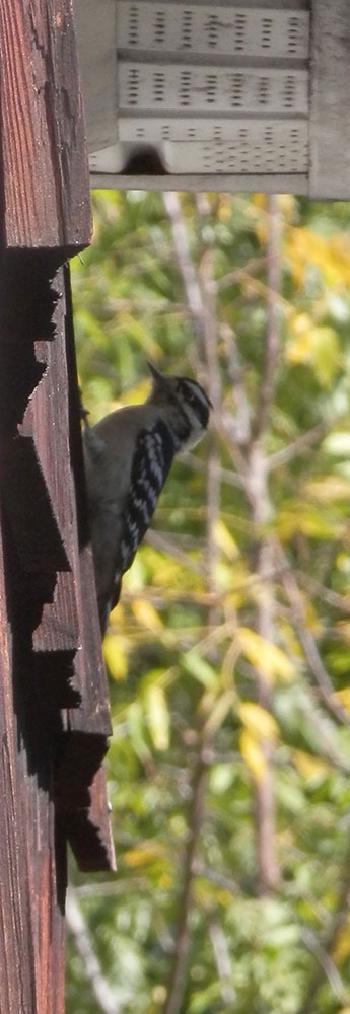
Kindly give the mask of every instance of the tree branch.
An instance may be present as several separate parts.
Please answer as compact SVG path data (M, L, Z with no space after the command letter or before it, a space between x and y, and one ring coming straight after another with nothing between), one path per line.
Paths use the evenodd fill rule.
M307 949L313 954L317 961L317 966L311 980L307 991L307 995L300 1014L312 1014L315 1010L315 996L322 984L324 978L327 978L333 993L336 998L342 1005L348 1002L350 994L346 989L336 965L331 956L317 937L307 928L301 929L301 939Z
M266 263L266 257L260 257L258 258L253 258L249 261L247 263L244 269L237 268L227 273L219 278L216 283L217 288L219 291L227 286L233 285L240 282L241 280L252 276L254 272L264 268Z
M296 572L300 581L309 591L322 600L343 613L350 614L350 595L343 595L327 587L316 579L298 569Z
M205 879L236 897L240 894L240 890L238 883L228 876L218 871L212 869L204 865L197 857L194 861L192 869L194 876Z
M319 442L329 432L330 428L329 423L321 423L298 436L295 440L283 448L269 456L268 463L269 471L281 466L292 460L300 454L306 449Z
M264 367L259 401L255 417L252 423L252 437L248 453L248 469L247 490L250 501L253 521L257 531L263 530L270 519L272 510L268 480L268 460L264 447L265 432L269 423L269 416L275 387L280 341L277 303L280 274L280 219L276 197L269 197L269 204L267 253L268 303L267 311L268 321ZM260 887L260 893L264 894L275 889L279 881L279 869L275 845L275 810L272 767L273 747L267 740L262 745L265 761L265 767L260 780L255 783L257 845ZM268 535L261 538L258 547L258 560L256 569L262 588L258 601L256 613L256 630L264 640L274 643L276 638L275 625L276 602L268 575L275 569L275 552L273 543ZM271 685L262 672L257 669L258 696L259 703L265 710L271 710Z
M222 1000L227 1007L232 1010L236 999L236 995L230 981L232 974L232 965L225 935L219 923L213 919L209 919L209 935L213 949L214 957L218 975Z
M251 411L244 383L243 372L239 360L236 343L233 331L225 321L220 328L220 335L224 345L228 376L231 381L234 396L235 414L231 422L233 436L238 445L248 445L251 438Z
M336 699L333 685L322 659L316 642L306 624L302 597L295 578L290 568L286 566L282 573L282 583L291 608L292 622L310 671L318 687L320 696L326 708L340 724L350 726L350 716ZM280 545L278 551L281 562L288 563Z
M189 466L195 471L203 473L206 472L206 463L201 459L189 451L186 452L181 455L181 462ZM220 481L232 487L242 489L243 485L242 481L239 475L229 470L219 466Z
M258 405L255 419L253 423L253 433L254 439L258 440L266 428L269 420L269 414L274 392L276 377L276 372L279 356L280 339L279 332L279 312L277 303L280 281L280 240L281 222L277 197L272 195L268 199L269 214L267 260L267 277L268 281L267 302L267 336L264 367Z
M188 301L188 304L193 315L197 337L202 339L202 328L203 306L202 293L190 252L187 229L182 215L180 199L178 194L174 192L163 192L163 198L164 206L169 219L173 245Z
M181 208L177 195L167 194L165 203L171 222L174 244L185 285L189 302L197 316L197 336L204 350L207 368L208 392L215 410L220 409L221 389L217 352L218 323L216 318L215 289L213 282L212 252L205 247L202 258L199 279L196 277L190 254L186 227L181 215ZM203 754L203 730L200 734L200 747L192 782L192 805L189 817L188 840L184 860L183 882L177 926L174 956L163 1014L180 1014L187 980L187 968L190 945L190 922L194 885L194 865L202 827L206 778L206 767ZM220 509L220 462L217 448L212 441L209 452L207 482L206 574L206 583L209 600L207 610L207 621L209 630L216 630L217 606L211 601L217 597L216 569L218 553L215 536L215 529ZM198 199L197 206L201 224L207 213L207 206Z
M216 314L213 279L212 251L206 248L202 257L199 276L203 295L203 315L204 345L208 379L208 391L214 410L218 411L221 400L221 388L220 375L217 354L217 346L218 324ZM217 595L216 571L218 559L218 550L216 542L216 525L220 515L220 496L221 492L220 473L220 459L216 444L211 438L207 466L207 497L206 552L207 590L210 595ZM217 610L215 606L208 606L208 627L214 627L217 619ZM201 203L198 197L197 206L200 214L205 222L206 208L201 207Z
M89 933L79 905L75 898L74 891L70 888L67 895L66 904L66 922L74 940L76 949L82 959L85 975L89 982L96 1005L96 1013L105 1014L121 1014L122 1009L118 1004L115 994L104 977L100 964L92 945Z
M166 1000L163 1010L164 1014L180 1014L187 980L187 967L190 942L190 918L193 899L193 868L199 840L203 817L204 791L206 776L206 769L199 754L193 776L191 807L188 824L188 839L182 866L183 872L181 898L175 937L175 947Z
M192 559L186 552L179 548L169 536L154 529L148 529L145 535L144 541L153 548L176 560L188 569L198 574L204 574L205 570L204 566Z

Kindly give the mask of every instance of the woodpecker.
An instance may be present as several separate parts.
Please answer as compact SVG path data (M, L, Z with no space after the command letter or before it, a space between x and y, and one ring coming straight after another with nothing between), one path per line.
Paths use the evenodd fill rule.
M192 379L180 376L166 376L160 373L153 364L148 363L152 378L152 389L144 405L123 408L112 413L91 428L86 421L83 440L89 519L100 624L102 637L105 632L110 611L118 601L123 574L130 568L139 545L148 527L175 454L196 445L206 430L212 405L203 387Z

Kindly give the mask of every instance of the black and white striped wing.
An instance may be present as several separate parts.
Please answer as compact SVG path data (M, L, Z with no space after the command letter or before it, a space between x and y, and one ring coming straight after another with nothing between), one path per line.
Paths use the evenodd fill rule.
M130 568L141 541L149 525L157 503L158 498L168 474L174 453L174 445L170 432L162 420L158 420L150 429L145 429L140 432L137 441L132 466L130 487L125 509L123 529L116 575L116 583L120 582L123 573Z

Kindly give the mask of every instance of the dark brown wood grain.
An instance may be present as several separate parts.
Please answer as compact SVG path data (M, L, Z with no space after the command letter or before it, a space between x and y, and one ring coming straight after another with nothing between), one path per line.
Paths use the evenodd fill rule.
M0 557L0 592L1 614L0 637L0 735L2 744L0 766L0 802L2 817L2 828L0 838L0 968L0 1010L10 1014L62 1014L64 1007L64 898L66 878L65 848L56 841L56 817L52 791L54 766L54 743L40 727L40 708L35 707L35 677L31 670L27 639L23 630L23 639L19 640L14 596L9 596L5 581L13 550L5 519L1 514Z
M3 243L6 247L63 247L78 250L89 242L91 229L87 163L81 93L79 84L72 0L1 0L0 15L1 58L0 65L0 126L4 172L2 181Z
M70 292L65 265L67 255L86 244L90 235L88 177L71 1L61 0L0 0L0 601L0 811L3 819L0 840L0 1014L64 1014L64 918L67 843L70 839L77 859L83 869L111 869L114 862L104 771L100 767L110 732L107 680L102 660L91 557L86 526L79 411Z

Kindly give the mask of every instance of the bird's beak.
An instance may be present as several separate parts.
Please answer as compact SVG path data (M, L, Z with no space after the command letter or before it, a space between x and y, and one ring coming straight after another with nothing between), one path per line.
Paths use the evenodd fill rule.
M152 377L155 382L156 385L160 385L163 381L163 377L159 370L149 361L147 361L147 364Z

